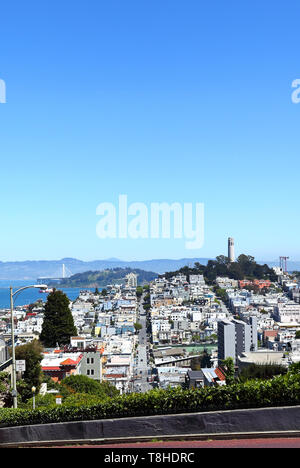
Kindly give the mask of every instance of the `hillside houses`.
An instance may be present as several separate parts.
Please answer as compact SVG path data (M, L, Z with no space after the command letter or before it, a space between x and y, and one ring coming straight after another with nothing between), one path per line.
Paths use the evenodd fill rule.
M145 381L165 389L169 386L225 385L221 362L224 358L233 356L236 367L241 369L253 363L268 362L272 359L287 366L294 362L300 362L300 304L293 300L293 290L278 283L256 289L244 287L242 283L225 277L218 277L213 285L206 284L202 275L179 275L167 278L162 276L152 281L147 289L147 306L143 313L143 299L139 300L132 286L112 285L106 288L105 294L82 290L77 299L69 304L78 335L71 337L69 345L45 351L41 365L44 373L57 382L69 375L83 375L99 381L109 381L122 393L135 391L139 388L149 388ZM44 313L44 304L40 302L35 305L15 308L15 333L18 345L38 338L42 329ZM0 314L0 327L4 339L10 340L10 310L2 310ZM136 329L142 312L144 332L142 342ZM210 346L204 365L199 369L203 350ZM140 372L145 372L143 384L138 387L135 382L141 378ZM297 283L291 282L296 289Z

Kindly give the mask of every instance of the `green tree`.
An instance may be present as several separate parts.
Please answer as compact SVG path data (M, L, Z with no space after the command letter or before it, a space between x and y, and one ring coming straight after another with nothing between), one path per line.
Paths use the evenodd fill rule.
M220 255L216 257L216 259L217 263L221 264L225 264L225 265L229 264L229 259L228 257L223 255Z
M101 383L86 376L82 375L72 375L67 377L61 381L61 393L66 397L70 395L79 394L84 394L95 395L102 398L113 397L119 395L118 391L111 383L106 381Z
M211 366L211 357L209 353L208 353L206 349L205 348L202 354L201 361L201 368L210 368Z
M235 368L233 359L230 356L222 361L222 367L225 373L226 381L226 385L229 385L234 383L235 379Z
M144 297L144 302L146 303L150 303L150 295L148 292Z
M76 336L77 332L69 305L69 298L61 291L55 290L49 294L45 306L44 319L40 339L45 347L55 347L57 344L60 345L70 344L70 336Z
M294 362L296 363L292 363L289 367L288 370L290 373L299 374L300 372L300 362Z
M35 396L35 408L38 409L46 409L53 408L57 407L56 400L56 396L53 394L48 393L50 394L43 395L39 395L39 394ZM22 409L32 409L33 407L33 397L32 397L25 402L27 403L22 403L18 405Z
M236 280L240 280L244 279L245 274L244 273L242 264L235 262L237 263L231 263L229 266L228 271L231 278Z
M205 348L204 350L201 354L201 355L196 358L191 359L191 369L194 370L199 370L203 368L209 368L211 367L211 363L210 356Z
M0 407L11 407L13 403L12 401L12 397L10 389L10 374L7 372L0 372Z
M135 332L136 331L138 331L142 329L142 325L139 323L134 323Z
M216 288L215 291L216 295L221 298L222 301L225 302L228 300L228 296L226 290L222 288Z
M27 401L32 395L32 386L36 387L36 393L38 393L40 389L41 384L43 380L43 375L41 367L41 362L43 358L43 348L40 342L35 339L29 343L22 345L16 347L15 352L16 360L25 360L26 364L26 370L22 375L22 379L17 381L17 389L22 401Z
M238 379L241 382L245 382L252 379L258 379L263 380L272 379L276 375L282 375L286 374L287 370L285 366L277 364L255 364L253 363L241 370Z

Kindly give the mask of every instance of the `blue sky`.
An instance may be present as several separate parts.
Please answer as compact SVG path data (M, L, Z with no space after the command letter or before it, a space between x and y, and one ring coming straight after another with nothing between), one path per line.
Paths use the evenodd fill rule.
M242 1L159 0L61 1L12 1L1 6L0 51L0 78L6 82L8 102L0 105L1 206L1 261L51 259L74 257L84 260L114 257L125 259L212 257L226 252L228 235L235 238L237 253L253 254L257 259L272 260L283 254L300 261L299 228L300 106L291 102L292 81L300 77L299 28L300 2ZM96 207L103 202L117 203L119 194L127 194L129 203L176 202L205 203L204 246L198 250L186 250L184 239L99 239L96 234Z

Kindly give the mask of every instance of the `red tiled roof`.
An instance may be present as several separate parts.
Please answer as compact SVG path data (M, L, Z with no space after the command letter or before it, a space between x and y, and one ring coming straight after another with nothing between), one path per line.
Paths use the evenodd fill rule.
M69 358L67 359L66 360L61 362L60 365L65 366L76 366L78 363L78 361L75 361Z
M216 374L220 380L225 381L226 379L226 378L222 371L218 368L216 368L215 371Z
M268 336L277 336L278 334L278 330L264 330L263 334L267 337Z

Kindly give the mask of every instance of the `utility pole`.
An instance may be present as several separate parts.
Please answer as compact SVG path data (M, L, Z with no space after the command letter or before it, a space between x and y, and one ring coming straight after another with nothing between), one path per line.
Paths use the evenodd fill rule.
M43 289L47 289L47 285L29 285L31 286L20 287L17 291L13 292L13 288L10 286L10 302L11 324L11 329L12 351L12 387L13 407L17 409L17 401L16 372L16 368L15 349L15 345L14 322L14 297L18 295L21 292L26 289L32 288Z
M11 329L12 351L12 385L13 407L17 409L17 398L16 379L16 369L15 348L15 342L14 327L13 298L13 289L14 288L10 287L10 300L11 322Z

